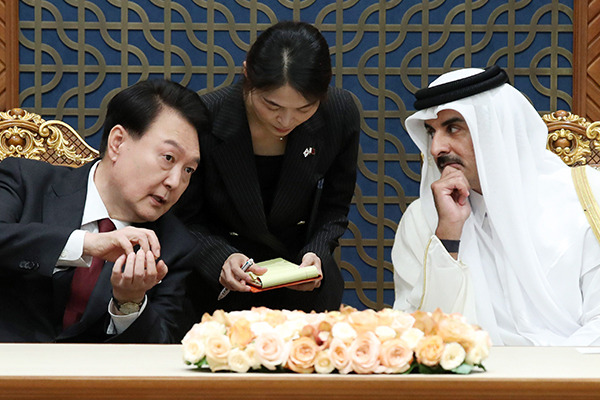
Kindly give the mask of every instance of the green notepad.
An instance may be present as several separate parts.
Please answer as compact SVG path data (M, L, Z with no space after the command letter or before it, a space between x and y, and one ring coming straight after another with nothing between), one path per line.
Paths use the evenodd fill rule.
M289 286L317 279L321 276L315 266L301 267L282 258L276 258L255 264L268 270L262 275L257 275L251 272L249 274L253 281L250 285L253 285L252 291L258 291L277 288L278 287Z

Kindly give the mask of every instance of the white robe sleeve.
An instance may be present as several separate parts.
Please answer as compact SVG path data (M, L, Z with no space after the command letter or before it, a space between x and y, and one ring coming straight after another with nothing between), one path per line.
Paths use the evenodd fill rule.
M395 300L394 309L412 312L416 310L433 311L438 308L447 313L461 313L472 323L476 323L474 296L469 268L459 260L455 260L447 251L428 226L425 219L422 215L420 201L416 200L408 207L399 224L392 251L392 261L394 268Z

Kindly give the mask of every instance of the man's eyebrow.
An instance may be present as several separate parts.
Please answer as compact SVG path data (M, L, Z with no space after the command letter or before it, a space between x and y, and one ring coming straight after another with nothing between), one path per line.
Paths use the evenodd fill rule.
M184 149L177 141L170 139L168 139L163 142L176 148L178 151L183 152L184 150ZM198 157L193 160L198 164L200 164L200 157Z
M464 123L465 121L463 118L459 117L454 117L442 122L441 126L447 126L455 123L460 122Z

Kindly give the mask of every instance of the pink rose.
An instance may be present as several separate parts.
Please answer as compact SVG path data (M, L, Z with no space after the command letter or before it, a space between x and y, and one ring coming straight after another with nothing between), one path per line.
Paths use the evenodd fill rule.
M417 361L422 364L432 367L438 364L444 350L444 344L443 340L440 336L436 335L432 335L430 336L426 336L421 339L418 344L415 352L417 357Z
M401 339L393 339L382 343L379 357L381 364L384 368L381 372L390 373L401 373L407 371L409 368L413 359L413 352Z
M316 355L317 355L318 347L312 337L304 336L292 342L288 359L285 367L297 373L312 373L314 370L314 363Z
M350 355L347 347L341 339L337 338L333 338L330 345L330 354L334 367L342 374L348 374L352 370L352 366L350 360Z
M255 340L255 350L257 358L263 366L270 370L275 370L277 366L282 365L287 360L288 352L287 347L281 336L274 330L261 333Z
M381 344L376 335L372 332L368 331L358 335L358 336L352 343L349 349L350 357L353 369L356 373L363 374L373 373L379 365L379 352Z

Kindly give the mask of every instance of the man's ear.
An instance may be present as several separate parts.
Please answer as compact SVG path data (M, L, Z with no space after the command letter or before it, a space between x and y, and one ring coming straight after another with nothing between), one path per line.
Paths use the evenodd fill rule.
M121 146L130 138L125 128L121 125L115 125L111 130L108 137L107 144L107 154L112 161L115 161L119 154L121 150Z

